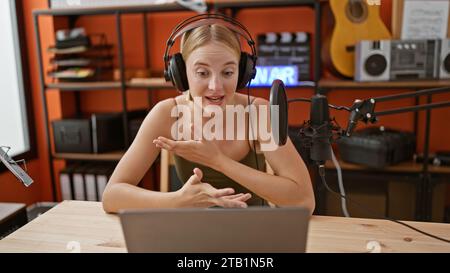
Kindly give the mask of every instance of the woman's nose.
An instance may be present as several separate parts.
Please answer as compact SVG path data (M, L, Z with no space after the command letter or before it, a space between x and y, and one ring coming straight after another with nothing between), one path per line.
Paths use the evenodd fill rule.
M208 88L211 90L218 91L222 90L223 84L221 78L217 76L212 76L209 82Z

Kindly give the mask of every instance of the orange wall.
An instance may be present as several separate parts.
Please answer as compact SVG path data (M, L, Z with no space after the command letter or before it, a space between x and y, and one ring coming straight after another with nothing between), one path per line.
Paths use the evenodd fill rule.
M30 174L36 181L30 189L26 189L12 178L10 174L0 174L0 201L19 201L28 203L51 199L48 159L42 116L42 110L40 92L38 82L38 74L31 11L36 8L46 8L47 1L41 0L25 0L24 5L26 29L32 86L33 100L39 157L39 159L29 162ZM239 12L237 17L250 31L255 38L257 34L272 31L306 31L314 33L314 13L310 8L290 7L288 8L243 10ZM190 12L148 14L148 23L150 55L150 62L153 73L163 72L163 65L162 58L166 40L172 29L179 21L194 14ZM142 15L125 15L122 25L126 66L130 68L143 68ZM87 113L97 111L117 111L121 110L120 92L114 91L83 92L81 96L82 111ZM431 150L450 150L450 127L445 125L450 118L450 109L433 110L431 128ZM84 16L77 19L77 25L86 27L88 33L106 33L109 42L117 45L117 38L115 28L115 18L111 16ZM335 90L328 94L330 104L351 105L354 99L379 96L402 91L388 90ZM70 116L73 109L71 94L52 91L49 95L49 110L51 119ZM379 124L396 128L408 130L413 130L413 114L402 114L397 116L381 117ZM53 30L65 25L63 19L54 22L49 17L41 21L41 29L44 49L53 42ZM306 104L295 104L289 108L289 119L291 124L299 124L308 118L310 107ZM147 108L147 93L142 90L134 90L127 93L129 109ZM154 102L178 94L173 90L152 90ZM288 97L308 97L312 96L312 90L292 88L288 90ZM382 7L382 17L389 28L391 15L391 1L385 0ZM381 104L378 109L384 109L392 107L410 105L412 100ZM341 125L346 126L347 113L331 111ZM253 89L252 94L268 98L268 89ZM434 100L450 100L450 95L438 95ZM419 134L418 145L418 151L422 150L423 134ZM420 132L424 129L423 112L420 116ZM56 171L63 166L64 162L56 161ZM48 60L48 56L44 54L44 61Z

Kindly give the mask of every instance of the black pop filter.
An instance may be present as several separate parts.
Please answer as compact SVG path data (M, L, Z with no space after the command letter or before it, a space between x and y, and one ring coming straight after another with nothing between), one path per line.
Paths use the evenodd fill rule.
M275 143L279 146L285 145L287 140L288 132L288 105L284 83L280 80L277 79L273 81L272 86L270 92L270 108L271 128L272 134L274 138ZM278 123L278 127L276 126Z

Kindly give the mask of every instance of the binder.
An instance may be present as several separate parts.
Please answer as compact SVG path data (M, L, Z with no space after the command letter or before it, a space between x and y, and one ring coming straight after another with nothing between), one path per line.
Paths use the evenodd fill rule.
M86 190L84 178L84 173L89 166L90 165L82 165L74 169L72 180L73 178L74 198L76 200L86 200Z
M84 174L84 178L86 189L86 200L89 201L99 201L97 191L98 193L96 177L96 172L100 165L96 164L92 164L86 170Z
M60 184L61 194L62 200L73 200L74 198L74 192L72 180L72 175L75 168L79 167L79 165L77 164L72 164L61 170L59 174L60 178Z

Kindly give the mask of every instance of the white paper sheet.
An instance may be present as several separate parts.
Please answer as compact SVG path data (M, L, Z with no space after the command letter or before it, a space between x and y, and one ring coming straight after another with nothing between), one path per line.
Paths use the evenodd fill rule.
M403 13L402 32L401 39L439 39L446 38L447 34L448 17L449 7L449 0L425 0L427 1L419 0L405 0L404 4Z

